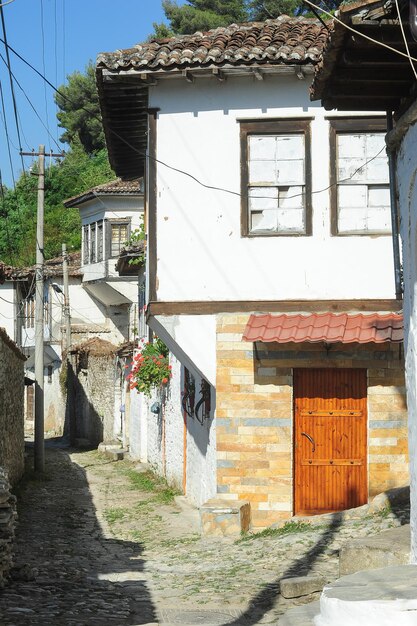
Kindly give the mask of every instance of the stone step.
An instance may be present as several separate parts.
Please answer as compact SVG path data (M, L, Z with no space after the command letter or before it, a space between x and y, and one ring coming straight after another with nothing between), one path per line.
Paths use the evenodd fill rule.
M409 563L410 559L410 525L404 525L404 526L391 529L370 537L360 538L352 540L343 545L340 551L339 560L339 572L340 576L348 575L363 570L371 570L394 565L404 565Z
M323 577L316 575L306 575L308 576L294 577L280 580L280 593L285 598L293 598L305 596L317 592L321 592L326 582Z
M403 565L383 568L375 570L358 572L349 576L344 576L334 583L325 587L321 596L320 601L292 609L279 619L279 626L415 626L417 622L417 565Z

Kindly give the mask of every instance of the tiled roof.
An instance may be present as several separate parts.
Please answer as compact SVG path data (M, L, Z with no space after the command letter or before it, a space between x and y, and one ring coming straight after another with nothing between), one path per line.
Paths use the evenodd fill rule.
M30 278L34 275L36 267L35 266L20 268L9 266L4 266L3 271L6 279L13 280L22 280ZM59 256L45 261L44 268L44 276L47 278L63 275L63 257ZM68 255L68 272L69 276L74 277L81 276L80 268L81 264L81 252L70 252Z
M130 180L122 180L118 177L117 179L94 187L79 195L71 197L64 201L64 206L71 208L89 200L93 199L99 195L107 194L112 195L118 194L123 195L135 195L143 193L141 187L143 178L137 178Z
M320 313L316 314L273 315L269 314L258 315L251 314L242 339L252 341L287 343L317 342L336 343L366 343L401 342L403 338L403 316L399 314L344 314Z
M327 38L327 29L317 19L300 17L291 17L283 15L277 18L265 21L231 25L226 27L220 27L209 31L163 39L155 39L124 50L118 50L113 53L100 53L97 59L97 67L113 70L134 69L138 71L183 69L197 67L231 65L249 65L263 63L282 63L291 64L316 63L319 59Z

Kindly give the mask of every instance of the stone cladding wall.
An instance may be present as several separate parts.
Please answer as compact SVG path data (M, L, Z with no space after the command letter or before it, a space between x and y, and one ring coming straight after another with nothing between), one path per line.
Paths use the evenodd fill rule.
M292 517L293 507L293 396L292 392L293 368L344 368L357 367L366 368L368 373L368 464L370 497L387 489L406 485L408 480L407 437L407 416L404 381L404 370L401 346L392 344L338 345L326 350L322 344L297 344L251 343L241 340L250 314L224 314L218 316L217 333L217 426L217 495L223 499L250 501L252 522L253 528L261 528Z
M24 363L26 359L4 330L0 328L0 460L0 466L6 470L11 484L16 484L22 476L24 469Z
M116 386L117 373L115 363L115 357L116 347L108 342L97 339L81 344L72 351L71 358L71 365L72 371L69 376L69 393L72 393L73 413L75 421L75 437L79 439L86 439L93 445L97 445L102 442L108 443L115 439L115 419L117 407Z

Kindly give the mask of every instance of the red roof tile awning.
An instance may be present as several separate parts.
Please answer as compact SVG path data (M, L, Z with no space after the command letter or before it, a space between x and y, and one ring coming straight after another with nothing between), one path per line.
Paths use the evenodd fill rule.
M403 341L403 316L399 314L350 314L316 313L310 314L277 315L269 314L252 314L249 319L242 340L251 341L289 343L317 342L332 343L378 343L391 342L398 343Z

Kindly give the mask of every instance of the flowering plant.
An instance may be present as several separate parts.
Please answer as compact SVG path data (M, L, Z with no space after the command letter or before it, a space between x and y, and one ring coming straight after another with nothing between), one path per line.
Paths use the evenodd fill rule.
M133 358L131 366L131 371L126 378L130 383L130 389L135 389L139 392L142 392L149 397L153 388L162 387L167 384L172 376L171 367L169 364L169 352L167 347L159 338L155 338L155 341L145 343L143 339L138 353Z

